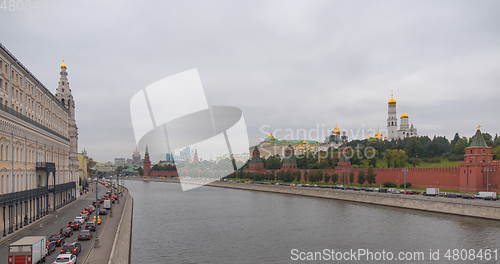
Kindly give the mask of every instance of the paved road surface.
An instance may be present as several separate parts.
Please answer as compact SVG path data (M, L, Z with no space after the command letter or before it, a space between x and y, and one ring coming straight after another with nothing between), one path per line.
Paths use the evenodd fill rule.
M8 264L7 253L8 255L8 245L13 242L25 236L39 236L41 235L48 236L56 233L70 221L74 219L83 209L94 201L95 201L95 193L90 193L86 198L77 200L58 211L56 215L48 216L52 218L48 221L43 221L42 219L43 224L36 224L26 228L7 240L0 243L0 264ZM81 241L82 250L78 257L86 256L90 248L91 241ZM61 247L57 247L55 252L50 255L46 260L46 263L52 263L55 259ZM66 239L66 242L71 242L77 240L76 237L78 232L74 232L72 236ZM105 192L105 187L99 185L98 192L100 198ZM103 225L106 220L107 216L103 216ZM77 261L81 263L80 259Z

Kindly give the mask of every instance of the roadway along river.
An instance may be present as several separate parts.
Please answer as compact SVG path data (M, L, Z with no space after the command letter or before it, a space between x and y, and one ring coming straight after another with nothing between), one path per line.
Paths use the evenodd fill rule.
M373 252L385 250L393 252L396 256L400 251L425 252L425 259L429 260L428 249L440 249L440 260L431 263L458 263L445 261L445 249L465 249L500 248L500 225L498 221L479 219L380 206L354 203L325 199L210 187L205 187L182 193L178 184L154 182L128 181L126 184L134 198L134 219L132 263L215 263L300 263L291 259L291 249L303 251L321 251L325 249L340 249L344 250L364 248ZM402 261L395 261L391 263L411 263ZM319 261L309 263L324 263Z

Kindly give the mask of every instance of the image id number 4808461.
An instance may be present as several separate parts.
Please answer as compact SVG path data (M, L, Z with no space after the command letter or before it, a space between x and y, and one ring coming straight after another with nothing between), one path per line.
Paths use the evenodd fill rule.
M486 249L448 249L444 252L443 256L445 260L452 261L498 261L498 249L484 248Z

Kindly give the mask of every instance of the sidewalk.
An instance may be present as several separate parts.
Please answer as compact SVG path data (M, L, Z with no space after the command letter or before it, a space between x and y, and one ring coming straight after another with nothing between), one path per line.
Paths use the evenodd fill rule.
M98 264L107 264L109 260L119 225L125 205L130 196L126 190L120 198L120 204L115 203L112 208L113 212L113 217L108 216L105 222L98 232L99 240L98 245L96 245L95 238L92 242L91 248L87 256L82 256L81 259L83 264L87 263Z
M26 234L26 232L30 230L37 225L42 226L50 220L52 220L62 214L63 214L66 208L71 207L78 203L79 201L86 200L89 195L95 195L95 193L93 192L89 192L87 193L82 195L73 201L60 208L55 210L55 212L50 212L46 215L35 221L29 224L24 226L24 227L13 232L4 237L0 237L0 246L9 241L14 237L18 237L22 234Z

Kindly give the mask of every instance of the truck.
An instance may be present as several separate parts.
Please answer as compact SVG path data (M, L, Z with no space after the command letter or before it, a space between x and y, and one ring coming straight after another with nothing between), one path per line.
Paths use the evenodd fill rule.
M8 252L8 264L35 264L44 262L47 255L47 238L44 236L28 236L20 239L9 245Z
M497 193L495 192L477 192L479 193L475 195L475 199L476 198L487 200L496 200L497 198Z
M108 210L111 209L111 200L106 199L105 201L104 199L103 208Z
M425 195L428 196L435 196L439 195L440 190L438 189L440 188L426 188L426 190Z

